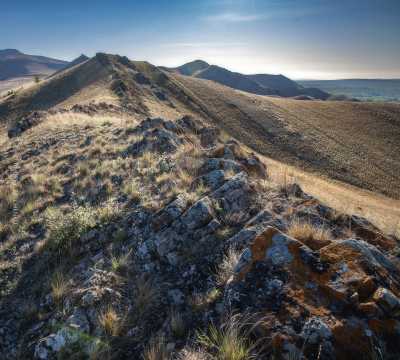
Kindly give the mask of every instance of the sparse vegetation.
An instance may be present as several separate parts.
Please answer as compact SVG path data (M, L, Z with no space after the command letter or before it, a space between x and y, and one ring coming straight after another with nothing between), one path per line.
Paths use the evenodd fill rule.
M172 309L170 313L170 325L173 336L178 339L182 338L186 335L186 331L187 329L185 321L182 316L182 315L178 310L174 309Z
M218 284L222 285L226 284L229 279L233 276L234 272L234 269L238 262L240 257L240 253L236 250L232 248L230 248L227 253L224 257L221 264L219 266L217 270L216 276L217 282Z
M123 320L111 306L109 306L99 314L98 319L98 321L100 325L105 333L106 334L111 337L114 337L119 335L122 329L123 325Z
M314 249L318 249L323 246L327 244L332 240L332 236L331 232L327 229L321 226L316 226L308 222L297 220L293 220L288 229L288 235L294 238L303 242L307 245Z
M112 269L115 273L122 274L126 272L131 254L131 250L126 253L121 255L111 257L111 267Z
M203 346L210 356L218 360L243 360L256 359L255 344L248 338L249 334L246 328L246 320L233 316L219 329L212 325L207 333L199 333L197 338L199 343Z
M54 301L56 305L61 306L63 302L67 292L68 288L68 282L67 280L61 272L56 272L53 276L53 277L51 281L51 292L53 300Z
M162 337L156 337L152 339L151 339L143 354L143 360L170 360L170 353L167 349L165 341L166 340Z
M49 230L49 234L45 249L55 254L60 258L67 256L72 256L76 250L77 242L83 234L95 226L96 222L95 217L95 213L93 209L88 207L76 207L66 214L62 214L60 210L56 208L49 208L46 212L46 223Z
M143 275L142 277L138 277L135 286L134 300L135 310L135 316L139 318L143 317L156 305L158 301L159 291L156 284L155 285L151 279L146 279Z

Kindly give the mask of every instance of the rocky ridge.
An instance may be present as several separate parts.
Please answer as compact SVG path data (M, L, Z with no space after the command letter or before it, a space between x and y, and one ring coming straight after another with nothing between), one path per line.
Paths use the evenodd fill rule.
M116 137L129 133L127 143L114 155L122 162L130 160L134 169L126 170L115 179L112 210L100 219L99 213L91 214L86 205L95 202L105 209L99 188L93 199L81 199L66 185L59 200L67 208L56 216L56 225L48 213L29 239L30 243L44 242L40 248L32 249L16 290L1 297L0 308L0 354L6 359L143 358L154 343L165 347L162 359L191 359L188 354L197 353L198 359L217 359L218 351L198 340L198 333L208 333L211 323L222 329L232 318L251 319L251 328L245 335L253 345L248 355L261 359L312 359L397 358L399 353L400 323L400 276L397 239L385 236L364 219L337 213L303 192L298 185L277 186L268 181L268 170L259 158L232 139L222 142L218 129L206 126L196 119L186 116L174 121L150 117L125 131L114 129ZM309 224L315 232L325 228L330 236L294 236L294 224ZM123 184L134 179L138 188L131 197L119 192ZM50 285L40 284L40 279L46 268L52 275ZM22 250L28 239L21 239L17 253ZM29 310L24 304L26 295L32 299ZM182 175L183 169L192 171L192 177ZM174 189L168 198L162 190ZM147 192L150 202L140 199ZM74 173L74 165L65 174Z

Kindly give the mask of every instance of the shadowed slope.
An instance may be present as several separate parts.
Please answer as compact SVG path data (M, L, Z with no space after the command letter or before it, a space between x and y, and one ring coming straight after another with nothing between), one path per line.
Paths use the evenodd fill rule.
M24 54L14 49L8 49L4 50L0 50L0 80L3 80L11 78L26 76L39 74L42 75L48 75L67 66L69 62L56 59L48 58L48 57Z

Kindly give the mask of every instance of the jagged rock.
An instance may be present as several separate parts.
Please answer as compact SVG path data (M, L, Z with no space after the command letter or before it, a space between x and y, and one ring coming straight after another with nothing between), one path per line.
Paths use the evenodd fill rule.
M11 138L21 135L24 132L32 127L37 125L41 122L42 122L44 118L46 115L46 113L41 111L34 111L25 117L15 123L8 131L8 137Z
M400 308L400 299L391 292L390 290L380 287L375 292L373 296L373 300L386 312L389 314L395 316L393 315L399 314Z
M333 340L333 334L330 328L321 318L317 317L311 317L304 325L301 334L304 340L303 352L308 355L308 358L313 358L316 356L322 359L335 359L334 350L331 340Z
M147 151L161 153L159 154L167 153L171 153L175 152L180 144L182 144L183 140L179 138L179 136L173 132L168 131L164 129L158 128L153 129L145 131L143 135L143 139L130 145L126 150L126 153L135 156L142 154Z
M244 167L235 161L234 160L219 158L208 158L202 166L200 170L203 173L208 173L215 170L234 171L232 172L238 173L242 171L244 171Z
M225 179L225 172L222 170L214 170L204 175L199 177L193 182L192 187L194 188L201 184L202 184L212 190L214 190L218 188L224 183Z
M60 331L55 334L52 334L45 338L40 340L38 344L36 345L34 354L35 358L40 359L48 359L53 358L54 354L58 352L66 345L67 341L66 335L64 331Z
M316 344L322 342L320 341L328 340L332 338L332 332L328 325L321 319L316 317L313 317L308 320L303 327L301 335L308 342L312 344Z
M237 161L244 167L246 172L251 175L263 178L267 177L267 171L266 167L263 163L255 154L244 151L238 142L231 140L218 149L214 153L214 157L228 159Z
M186 197L180 194L176 199L161 210L153 217L152 222L153 229L156 231L162 230L164 228L168 226L176 219L181 216L187 207L188 203Z
M182 223L187 229L192 230L199 228L209 223L213 217L212 203L208 197L205 197L198 201L190 208L188 210L181 218Z
M249 211L254 204L252 196L255 194L255 190L250 185L248 181L248 176L243 171L226 182L212 194L212 198L219 200L221 206L224 212L223 213L227 221L229 221L228 217L235 220L235 222L245 222L252 216L251 212Z

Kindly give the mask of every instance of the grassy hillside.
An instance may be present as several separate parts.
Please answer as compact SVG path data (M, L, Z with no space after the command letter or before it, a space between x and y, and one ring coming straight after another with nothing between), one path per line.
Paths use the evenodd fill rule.
M396 198L400 198L400 160L398 156L400 149L400 105L392 104L369 104L349 102L312 102L254 96L244 93L237 92L214 83L177 75L173 75L176 81L193 94L208 112L213 122L257 151L265 155L360 187Z

